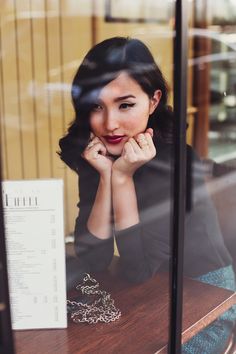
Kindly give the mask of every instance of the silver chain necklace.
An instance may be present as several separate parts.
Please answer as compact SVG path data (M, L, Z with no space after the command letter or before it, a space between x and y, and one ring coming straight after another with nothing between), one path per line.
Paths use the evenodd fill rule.
M82 282L75 287L83 295L87 296L87 302L80 302L67 300L67 308L71 318L75 323L85 323L94 324L99 322L103 322L108 323L119 319L121 315L120 310L115 307L114 302L110 294L103 290L99 289L99 284L96 279L93 278L88 274L86 272Z

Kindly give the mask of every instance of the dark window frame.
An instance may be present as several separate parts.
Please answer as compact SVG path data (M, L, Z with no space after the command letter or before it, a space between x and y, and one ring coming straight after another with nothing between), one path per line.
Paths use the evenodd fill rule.
M183 302L183 270L184 252L185 210L186 190L185 192L186 180L186 133L187 111L187 52L188 24L187 7L188 5L186 0L176 0L175 15L174 59L174 112L175 120L174 129L175 133L174 140L174 160L173 183L173 191L172 198L173 202L172 209L172 235L171 280L170 296L171 300L170 305L170 325L169 348L169 354L176 354L181 353L182 316Z

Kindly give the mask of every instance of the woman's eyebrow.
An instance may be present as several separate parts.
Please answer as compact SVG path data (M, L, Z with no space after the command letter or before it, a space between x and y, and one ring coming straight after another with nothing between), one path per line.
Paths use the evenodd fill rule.
M127 99L128 98L137 98L133 95L129 94L130 95L127 95L115 98L114 101L115 102L116 102Z

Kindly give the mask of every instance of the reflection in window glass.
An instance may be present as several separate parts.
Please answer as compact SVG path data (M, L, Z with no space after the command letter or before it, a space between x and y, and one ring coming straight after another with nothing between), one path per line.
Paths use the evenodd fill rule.
M101 321L114 322L114 327L103 324L97 330L82 323L74 324L70 319L68 331L79 341L65 341L66 331L56 332L53 343L49 340L52 334L45 330L31 332L31 344L27 340L27 332L16 332L16 347L18 353L29 348L37 337L40 352L55 351L55 341L62 353L77 352L87 347L95 352L98 345L101 350L101 333L109 334L111 349L119 352L132 351L153 352L168 345L169 322L168 317L169 288L171 176L172 156L172 126L173 114L170 106L172 97L173 3L166 5L152 1L131 2L134 11L124 11L125 1L118 6L112 0L110 18L106 1L60 1L56 2L14 1L4 1L1 11L0 43L1 47L1 139L4 180L63 178L65 188L65 227L68 297L89 306L96 300L104 300L108 309L101 316ZM89 318L99 322L98 313L90 315L86 313L82 320L89 322ZM98 291L97 284L93 279L99 280L99 293L88 294L85 290ZM62 158L71 169L64 164L56 153L59 149ZM95 278L84 278L85 271ZM115 301L112 308L108 292ZM74 285L83 283L76 292Z
M198 159L191 158L191 169L187 179L187 193L191 198L190 214L187 210L186 217L185 264L189 264L191 251L187 248L189 244L188 231L197 235L195 241L191 246L195 251L195 267L193 277L197 280L204 283L214 285L214 295L204 298L204 306L209 301L214 301L221 295L227 297L227 291L224 295L223 288L235 293L235 262L236 246L235 233L236 187L235 140L236 124L234 110L235 89L234 85L235 57L236 52L235 25L231 14L235 13L236 5L234 1L228 1L223 4L219 1L213 2L207 0L204 4L196 2L194 20L190 33L190 40L193 44L193 58L189 58L189 63L193 68L193 88L195 110L193 128L192 143L198 155ZM222 353L233 344L230 338L232 338L234 331L236 311L233 301L219 313L215 313L211 323L183 346L183 353L191 353L191 347L195 346L196 352L217 353ZM196 225L191 219L192 212L199 216ZM201 311L201 306L199 302L199 311Z
M142 1L93 1L8 1L2 5L0 34L1 60L0 72L1 88L0 101L3 174L5 180L27 179L62 178L64 182L65 228L68 298L89 306L105 291L114 299L114 307L108 306L108 321L115 323L89 325L70 322L67 330L47 331L30 331L30 341L27 332L16 332L17 353L36 352L31 346L37 336L39 352L55 352L55 342L62 353L71 353L86 349L91 352L108 347L105 338L109 337L111 350L120 352L154 352L168 345L169 318L168 313L171 216L171 181L173 162L172 100L173 94L173 68L174 2ZM189 41L188 94L186 233L184 259L184 276L183 353L217 353L223 350L232 331L235 314L233 308L210 319L209 314L218 307L217 298L223 300L226 294L218 291L225 288L234 291L234 277L232 265L235 257L234 217L235 211L235 158L233 149L235 124L234 103L235 94L234 79L235 30L232 19L223 23L219 18L222 8L208 1L205 8L199 8L199 2L189 2L189 23L191 28ZM225 9L229 15L234 5L233 1L228 1ZM96 291L98 285L93 279L99 282L99 294L88 295L89 290ZM84 272L90 273L94 278L84 278ZM82 283L77 291L73 288ZM110 304L107 294L106 305Z

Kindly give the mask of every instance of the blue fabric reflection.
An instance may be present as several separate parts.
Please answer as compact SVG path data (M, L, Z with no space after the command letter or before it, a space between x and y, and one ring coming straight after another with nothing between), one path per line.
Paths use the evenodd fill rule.
M233 306L215 321L203 330L196 335L190 340L182 346L182 354L222 354L226 346L227 342L235 324L236 318L236 305ZM195 279L209 284L224 288L232 291L236 291L235 275L232 266L228 266L208 273L200 276Z

